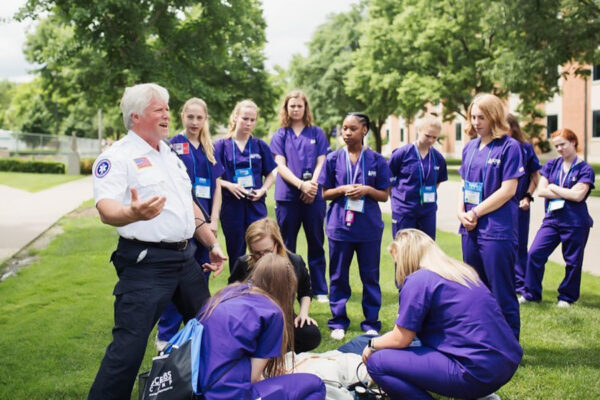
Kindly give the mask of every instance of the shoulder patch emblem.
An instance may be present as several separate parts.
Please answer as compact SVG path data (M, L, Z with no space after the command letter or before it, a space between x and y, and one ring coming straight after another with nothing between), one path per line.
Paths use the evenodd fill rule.
M97 178L102 178L107 175L110 170L111 166L111 162L107 159L103 159L97 163L94 173Z

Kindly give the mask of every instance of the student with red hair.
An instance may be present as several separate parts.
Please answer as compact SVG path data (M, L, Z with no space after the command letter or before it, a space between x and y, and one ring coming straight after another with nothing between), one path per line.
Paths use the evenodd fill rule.
M529 250L524 289L519 300L521 304L530 301L542 301L542 281L546 263L549 256L560 243L566 265L565 276L558 289L558 307L568 307L579 299L582 266L585 246L593 223L585 201L594 187L595 175L591 166L577 156L578 139L575 133L569 129L564 128L553 133L550 138L560 157L549 161L542 167L538 195L545 198L546 213L542 224Z

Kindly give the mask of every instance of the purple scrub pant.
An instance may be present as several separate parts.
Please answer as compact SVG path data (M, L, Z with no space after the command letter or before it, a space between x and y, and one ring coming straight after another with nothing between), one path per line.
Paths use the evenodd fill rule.
M346 310L346 304L351 295L351 289L349 281L349 270L354 253L356 251L360 277L363 284L362 307L365 319L361 323L361 328L365 331L373 329L377 331L381 330L381 323L378 319L378 315L381 305L381 292L379 284L380 250L381 240L365 242L348 242L329 239L329 246L330 264L329 268L330 276L330 307L332 314L332 318L328 320L328 328L333 329L347 329L350 323Z
M395 238L397 232L402 229L410 228L414 228L422 231L435 240L436 226L436 210L431 210L433 211L420 215L417 213L392 213L392 219L397 222L392 222L392 237Z
M294 374L282 375L265 379L252 385L252 391L253 399L272 400L324 400L326 395L326 390L323 381L316 375L305 373L292 373Z
M230 274L236 260L246 253L246 245L244 237L246 230L250 224L260 219L267 217L267 211L264 199L254 202L244 199L239 200L234 199L230 196L224 197L220 215L221 224L226 242L227 254L229 261L229 268Z
M511 378L514 372L500 365L493 372L494 382L488 383L482 383L467 373L457 361L431 348L425 347L412 347L403 349L385 349L374 352L367 361L367 370L374 381L393 399L409 399L413 400L426 399L434 399L427 391L454 398L475 398L487 395L497 390Z
M527 265L528 251L527 249L528 245L528 240L530 221L530 210L525 211L519 208L518 213L518 244L517 255L515 265L515 286L516 292L521 293L523 292L523 288L525 284L525 277Z
M183 322L183 318L173 303L171 301L161 316L158 322L157 330L158 328L157 336L159 340L168 341L178 332L182 322ZM201 267L205 263L210 262L208 249L196 242L197 248L195 255L195 259ZM209 282L210 273L203 272L206 279L207 287Z
M495 298L508 324L518 340L520 332L520 321L519 306L515 290L514 269L517 245L514 240L484 239L478 237L477 233L462 234L462 243L463 261L474 268L478 273L481 279Z
M302 224L307 241L308 253L307 257L312 289L315 295L328 294L327 282L325 276L326 265L324 247L324 232L323 227L326 210L326 206L325 201L321 198L316 198L312 204L307 204L301 201L278 201L276 207L276 217L281 231L285 246L294 254L296 250L297 237Z
M562 228L553 224L542 224L531 246L529 253L523 296L529 301L542 301L542 281L545 269L545 265L550 255L558 245L562 242L562 251L565 262L565 276L558 289L558 299L571 303L578 300L580 293L581 274L585 247L590 231L589 227L581 228Z

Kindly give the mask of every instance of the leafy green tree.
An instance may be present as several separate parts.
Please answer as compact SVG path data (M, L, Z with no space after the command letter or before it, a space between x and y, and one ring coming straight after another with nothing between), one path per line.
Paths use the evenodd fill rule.
M117 106L123 87L136 83L152 81L167 87L171 95L171 107L176 117L183 102L191 96L202 97L208 102L211 117L218 122L224 122L236 101L250 96L259 104L272 104L275 99L264 68L263 48L265 40L265 24L259 4L256 0L238 0L234 4L219 0L144 0L137 2L106 0L90 2L66 0L29 0L16 17L20 19L36 18L42 15L48 15L28 40L26 51L29 60L39 65L46 95L61 106L61 111L67 114L72 110L89 109L93 117L100 107L110 115L118 114ZM75 116L64 115L64 121L75 121ZM65 132L75 128L64 127Z
M16 86L16 84L7 80L2 80L4 81L0 81L0 128L7 128L5 120L5 115L8 108L11 102L12 97Z
M357 61L356 52L359 48L360 33L359 28L361 22L365 15L365 1L353 6L348 12L329 15L325 23L318 27L308 44L309 52L308 56L295 55L291 62L289 72L293 86L303 89L309 98L316 122L329 134L335 127L340 125L346 113L354 111L363 111L368 113L374 123L372 128L376 142L376 150L381 152L381 138L379 134L382 124L389 114L382 114L376 109L370 107L371 101L370 97L356 94L349 94L347 88L350 83L347 74L353 67Z

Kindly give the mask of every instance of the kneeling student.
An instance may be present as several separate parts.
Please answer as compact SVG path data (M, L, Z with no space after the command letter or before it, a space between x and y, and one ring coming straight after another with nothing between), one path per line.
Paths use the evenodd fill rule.
M227 286L215 295L199 314L199 319L204 326L200 360L198 385L206 400L243 399L320 400L325 399L325 385L316 375L302 373L285 375L283 356L293 338L292 318L296 279L289 260L274 254L267 254L256 263L247 283Z
M511 379L522 359L522 349L492 295L472 268L446 255L428 235L416 229L407 229L399 231L390 248L390 253L397 263L396 280L400 287L398 316L393 330L380 337L371 339L362 354L370 376L394 399L433 399L427 391L450 397L465 398L475 398L487 395L497 390ZM421 339L422 347L407 347L416 335Z
M298 285L294 288L299 304L299 313L294 319L294 349L296 353L306 352L315 349L320 344L321 335L315 320L309 317L309 312L312 296L311 279L302 257L287 250L284 244L282 236L276 221L270 218L263 218L251 224L245 234L245 240L250 254L239 257L235 262L228 284L245 281L257 262L267 254L276 254L288 260L293 267ZM274 290L279 288L269 288L269 293Z

